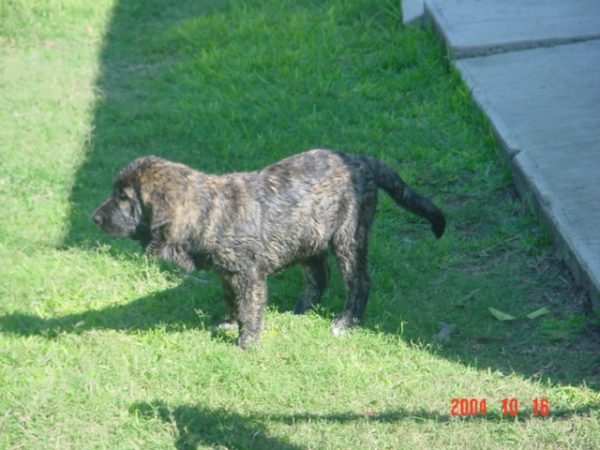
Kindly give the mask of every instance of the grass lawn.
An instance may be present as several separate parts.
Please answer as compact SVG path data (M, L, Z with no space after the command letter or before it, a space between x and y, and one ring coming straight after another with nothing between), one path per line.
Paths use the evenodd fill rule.
M600 448L600 326L584 295L553 253L545 230L515 194L511 177L488 126L431 32L402 26L398 1L378 0L2 0L0 10L0 449L413 449ZM427 224L399 208L382 193L371 245L372 290L364 327L338 339L328 333L332 319L341 309L345 294L337 271L319 309L306 317L289 314L301 290L301 271L293 269L269 279L270 304L262 346L243 352L234 345L235 335L211 336L210 325L226 315L217 278L211 273L186 274L170 264L147 259L136 243L105 238L89 216L110 193L110 183L117 172L137 156L155 154L213 173L258 169L287 156L319 146L374 156L393 166L419 192L433 199L448 215L447 235L436 241ZM458 326L449 343L435 343L440 321ZM496 320L489 307L518 317L511 321ZM532 320L525 316L541 308L551 311Z

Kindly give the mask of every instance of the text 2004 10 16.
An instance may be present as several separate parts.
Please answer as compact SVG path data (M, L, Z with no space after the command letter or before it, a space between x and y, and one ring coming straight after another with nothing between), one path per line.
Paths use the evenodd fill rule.
M451 404L451 415L464 417L481 415L486 417L488 410L488 404L487 399L465 398L453 398ZM547 398L536 398L532 400L533 408L533 416L547 417L550 413L550 404ZM503 416L511 416L516 417L519 413L519 401L515 398L506 398L501 400Z

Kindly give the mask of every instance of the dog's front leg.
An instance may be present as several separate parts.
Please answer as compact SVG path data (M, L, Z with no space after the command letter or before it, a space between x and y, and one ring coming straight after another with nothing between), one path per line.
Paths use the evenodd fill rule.
M222 275L221 280L223 292L223 299L228 311L228 315L227 319L218 322L213 326L213 330L227 330L238 329L238 313L236 293L235 289L232 283L231 277Z
M262 332L264 328L264 317L267 300L267 286L266 277L253 275L244 274L242 275L233 275L231 279L231 286L235 289L237 308L237 317L239 328L239 334L238 345L243 349L260 342Z

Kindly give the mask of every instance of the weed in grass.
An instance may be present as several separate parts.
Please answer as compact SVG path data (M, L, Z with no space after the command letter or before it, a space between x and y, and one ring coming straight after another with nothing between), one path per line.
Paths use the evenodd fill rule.
M598 319L588 314L587 300L549 248L545 232L514 193L507 165L500 159L492 133L457 76L449 71L444 51L430 32L401 26L399 4L385 0L249 1L62 0L39 2L13 0L0 2L0 200L4 208L0 220L0 448L472 448L475 441L479 448L596 448L600 446ZM331 319L339 312L345 295L337 271L318 311L304 318L288 314L301 291L301 274L295 268L271 279L264 345L243 355L224 337L210 335L210 325L226 313L213 275L185 275L170 266L144 258L135 244L105 239L88 218L96 205L109 194L114 173L137 156L155 154L215 173L256 169L314 146L372 155L395 167L411 185L436 201L449 214L448 234L440 242L429 237L427 228L382 195L370 250L373 287L365 327L339 340L328 335ZM487 399L488 415L469 418L451 416L452 398ZM550 315L501 323L488 312L489 306L519 317L545 306ZM457 331L444 346L431 341L441 322L457 324ZM532 399L548 398L552 413L548 418L534 416ZM502 399L519 400L518 418L503 416Z

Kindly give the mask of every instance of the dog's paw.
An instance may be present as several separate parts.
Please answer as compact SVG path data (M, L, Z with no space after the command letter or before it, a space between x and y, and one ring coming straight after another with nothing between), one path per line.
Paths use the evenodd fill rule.
M238 341L238 345L242 350L246 350L251 347L254 347L259 345L261 341L261 332L251 332L247 329L243 329L240 333Z
M238 322L232 319L228 319L226 320L220 321L215 324L214 324L212 328L213 332L220 331L224 331L237 330L238 328Z
M305 314L312 309L312 305L308 304L307 305L304 301L300 300L296 304L293 309L293 314L297 315L301 315Z
M358 325L356 321L353 317L345 315L339 315L334 321L331 329L331 333L336 337L345 335L347 331L357 327Z
M211 338L224 342L232 344L237 342L238 338L238 326L237 321L229 319L227 320L219 321L212 326L211 331Z

